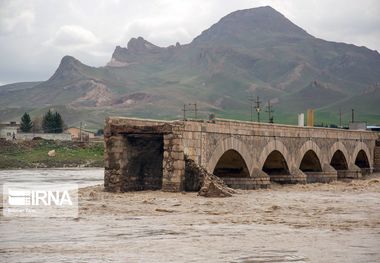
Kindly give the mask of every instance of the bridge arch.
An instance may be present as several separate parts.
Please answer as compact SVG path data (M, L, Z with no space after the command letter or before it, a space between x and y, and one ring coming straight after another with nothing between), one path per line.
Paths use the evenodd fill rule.
M329 164L338 150L339 151L343 154L343 155L348 165L350 161L350 156L348 153L347 149L343 143L339 141L337 142L335 142L330 148L328 152L328 158Z
M314 141L308 140L302 145L296 156L297 158L296 165L297 167L301 167L301 164L304 158L306 153L311 150L313 153L314 151L315 156L312 157L317 157L319 163L321 164L324 161L319 157L323 156L321 155L321 151L319 147ZM310 152L309 154L311 154Z
M290 175L289 168L284 156L283 155L280 151L276 150L273 150L267 157L263 165L262 171L269 175L270 180L279 183L290 183L291 181Z
M345 176L340 174L343 173L344 175L344 171L349 169L350 156L348 153L346 148L342 142L338 141L333 144L330 148L329 152L328 153L328 160L331 166L337 171L338 177L343 177Z
M277 140L272 140L265 146L261 152L258 162L260 169L263 169L265 164L265 162L272 152L276 151L280 153L287 164L289 166L290 166L289 159L289 155L288 151L286 147L281 141Z
M212 174L216 168L220 168L220 161L227 161L231 162L231 161L237 165L237 164L241 165L243 170L246 168L249 176L251 176L252 172L251 168L253 165L253 161L251 156L247 148L243 142L236 138L232 137L228 137L219 143L213 152L207 164L207 171Z
M362 142L361 142L357 144L353 152L351 160L352 164L354 164L360 167L361 168L363 168L356 164L358 156L360 159L361 159L365 157L367 158L368 164L368 168L372 167L373 165L371 155L369 150L366 144ZM357 155L359 155L360 152L360 156Z
M303 156L303 157L300 163L299 169L304 172L306 173L311 172L322 172L322 167L321 162L318 156L314 151L315 150L308 150Z
M340 150L336 150L330 160L330 164L335 170L339 171L344 170L348 170L348 162L345 154Z
M247 166L246 163L243 158L236 150L230 149L225 152L220 158L217 163L212 173L221 178L225 177L234 178L250 177L250 174Z
M352 162L361 169L362 176L363 175L370 174L373 166L372 162L372 159L369 151L367 145L362 142L356 146L356 147L352 156Z
M289 163L289 154L285 145L281 141L277 140L272 140L265 146L260 155L258 163L261 170L269 176L270 180L279 183L291 183L290 169L291 163Z

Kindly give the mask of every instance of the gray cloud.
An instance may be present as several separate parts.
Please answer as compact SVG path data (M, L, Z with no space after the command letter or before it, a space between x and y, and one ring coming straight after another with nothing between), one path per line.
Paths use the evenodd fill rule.
M98 38L90 31L80 26L74 25L65 25L60 27L56 33L52 38L45 42L46 45L58 48L65 50L73 50L85 48L89 48L95 45L99 42Z
M85 0L81 1L69 0L53 0L49 1L39 0L0 0L0 83L9 83L17 81L45 80L54 72L62 56L69 54L92 66L101 66L107 63L116 45L125 46L131 37L142 36L156 45L167 46L178 42L187 43L228 13L236 10L266 5L270 5L314 36L332 41L345 42L380 50L380 1L376 0L349 1L337 0L333 1L325 0L255 0L194 0L190 1L158 0L145 1L137 0Z

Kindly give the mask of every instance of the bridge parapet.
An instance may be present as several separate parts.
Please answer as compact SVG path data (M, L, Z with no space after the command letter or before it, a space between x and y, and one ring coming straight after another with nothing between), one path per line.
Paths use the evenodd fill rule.
M376 133L365 131L355 131L321 128L299 127L295 126L237 121L217 119L213 122L197 121L162 121L115 117L111 117L106 120L105 135L106 150L105 155L105 188L110 191L122 191L152 189L161 189L169 191L182 191L185 187L185 155L212 173L224 178L229 185L241 188L252 189L269 186L271 181L281 183L329 182L338 178L355 178L372 171L374 162L374 150L377 137Z

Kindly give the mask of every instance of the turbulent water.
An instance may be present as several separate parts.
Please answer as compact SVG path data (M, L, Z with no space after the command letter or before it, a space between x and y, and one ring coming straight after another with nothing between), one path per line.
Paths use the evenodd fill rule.
M328 184L298 185L290 186L275 186L270 190L242 191L230 198L208 198L199 197L194 193L166 193L159 191L151 191L117 194L103 192L101 186L90 186L79 190L80 206L79 218L18 218L0 217L0 262L247 262L255 263L264 262L380 262L380 177L372 177L366 180L360 180L349 183L339 182ZM79 183L83 186L95 184L102 181L103 171L99 169L85 170L60 170L19 170L0 172L1 181L15 180L26 181L46 181Z
M104 170L97 168L69 169L31 169L30 170L24 169L4 170L0 170L0 184L7 183L67 183L78 184L79 187L83 187L92 185L101 184L103 183Z

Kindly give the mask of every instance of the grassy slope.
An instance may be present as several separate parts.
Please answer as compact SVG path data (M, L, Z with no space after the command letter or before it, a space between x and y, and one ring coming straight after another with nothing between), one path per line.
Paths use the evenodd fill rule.
M96 143L83 146L77 143L71 142L60 142L41 140L35 141L28 141L16 143L5 141L1 141L0 154L0 169L17 168L32 168L55 167L75 167L79 166L96 167L103 167L103 154L104 148L102 143ZM56 150L56 156L50 158L47 153L51 150Z

